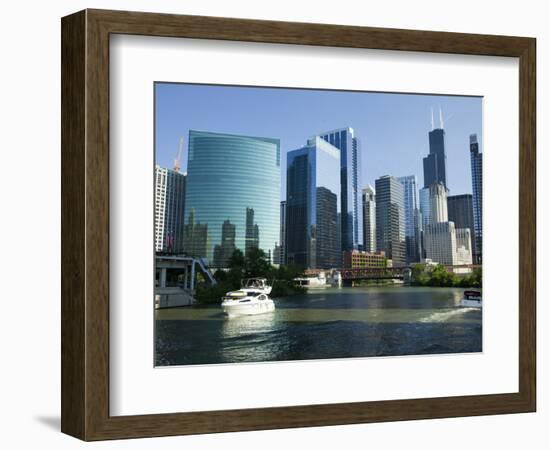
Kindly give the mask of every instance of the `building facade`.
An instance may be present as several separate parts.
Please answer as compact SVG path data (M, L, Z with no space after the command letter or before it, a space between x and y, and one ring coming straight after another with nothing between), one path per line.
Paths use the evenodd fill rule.
M421 251L421 259L426 259L425 238L425 234L426 226L429 224L431 215L430 210L430 201L429 188L425 187L419 190L419 210L420 208L419 217L420 235L421 245L420 243Z
M362 245L363 235L362 227L361 194L360 190L361 182L361 161L360 142L354 135L354 130L348 127L321 133L315 137L321 138L340 150L340 179L341 187L339 192L341 203L339 209L341 234L342 250L358 249Z
M421 254L420 243L421 239L420 236L421 230L419 222L419 205L417 179L415 175L411 175L397 178L403 186L404 192L404 205L405 227L406 249L406 258L407 264L415 263L420 261Z
M457 251L455 226L453 222L446 221L444 222L430 223L427 227L425 237L427 258L437 263L445 265L457 265Z
M449 221L454 222L457 229L469 229L473 243L474 230L473 207L473 198L472 194L460 194L462 195L447 196L448 214ZM472 253L472 259L475 260L475 247L473 244L471 249Z
M186 175L178 171L160 167L158 164L155 168L155 251L159 252L174 253L183 253L183 248L184 217L186 182Z
M286 264L286 251L285 253L286 245L286 201L280 201L280 240L279 244L275 249L274 260L274 264Z
M355 250L343 252L343 268L382 268L391 267L391 260L388 260L384 252L370 252Z
M191 255L206 258L210 264L224 264L227 259L222 249L229 248L228 240L234 240L235 249L240 249L244 254L249 248L257 247L265 252L268 257L272 257L275 247L279 244L280 226L280 144L278 139L189 130L187 187L186 192L186 219L185 232L187 239L186 252ZM218 257L215 262L214 253L218 247Z
M363 247L365 251L371 253L376 251L376 204L375 191L373 187L369 185L367 188L363 189L362 196L363 222Z
M426 257L434 262L445 265L456 265L471 264L471 245L469 242L470 230L466 228L456 228L454 221L449 221L448 214L447 190L443 184L438 182L431 185L429 190L430 194L430 223L426 225L424 233L424 238Z
M430 207L430 194L429 187L425 187L419 190L419 201L422 229L424 229L427 224L429 224L431 216Z
M433 184L429 187L430 203L430 223L447 222L448 220L447 189L445 187L442 183L437 182Z
M456 265L469 265L473 263L472 259L472 247L471 232L470 228L459 228L455 228L456 240Z
M481 264L482 260L482 237L483 233L482 206L483 201L482 192L483 155L479 150L479 144L477 140L477 135L473 133L470 137L471 175L472 179L473 205L474 233L474 240L476 260L475 259L476 264Z
M397 178L387 175L379 178L375 181L376 201L376 233L377 251L383 251L388 258L393 260L393 266L401 266L406 264L405 231L404 208L404 191L403 186Z
M340 150L319 137L308 140L308 145L287 153L287 180L285 240L286 264L295 264L310 268L329 268L338 267L341 263L341 238L338 222L338 211L340 187Z
M429 187L435 183L441 183L447 188L446 171L445 135L446 134L441 123L441 128L434 129L428 133L429 137L429 154L423 160L424 182L424 187Z

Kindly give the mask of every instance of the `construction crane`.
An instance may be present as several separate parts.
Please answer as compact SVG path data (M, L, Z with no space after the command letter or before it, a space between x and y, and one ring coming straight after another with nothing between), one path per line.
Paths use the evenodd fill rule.
M182 136L180 139L178 151L174 160L174 170L177 172L181 171L180 170L180 161L183 149L184 143L184 139Z

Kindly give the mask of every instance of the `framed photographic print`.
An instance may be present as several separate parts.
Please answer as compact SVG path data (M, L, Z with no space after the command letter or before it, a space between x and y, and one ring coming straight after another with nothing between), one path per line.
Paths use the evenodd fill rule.
M62 18L62 431L85 440L94 440L464 416L534 411L536 403L535 236L535 39L527 38L96 10L87 10Z

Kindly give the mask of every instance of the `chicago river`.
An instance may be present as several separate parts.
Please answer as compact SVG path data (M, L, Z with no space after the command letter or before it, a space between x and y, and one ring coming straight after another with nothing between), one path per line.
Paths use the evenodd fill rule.
M464 289L436 287L414 287L399 285L375 287L351 287L311 290L306 294L275 299L276 307L275 312L254 316L245 316L228 319L218 306L197 306L156 310L156 349L155 366L202 364L304 360L337 358L482 352L482 309L460 307L459 303Z

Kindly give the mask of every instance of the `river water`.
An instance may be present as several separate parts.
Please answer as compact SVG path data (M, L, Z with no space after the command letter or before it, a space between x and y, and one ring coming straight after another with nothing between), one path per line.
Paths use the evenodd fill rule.
M275 299L276 311L262 315L228 318L221 313L220 307L198 306L156 310L156 366L200 364L299 360L335 358L476 352L482 352L482 314L480 309L458 307L464 289L397 286L378 287L350 287L313 290L303 295Z

